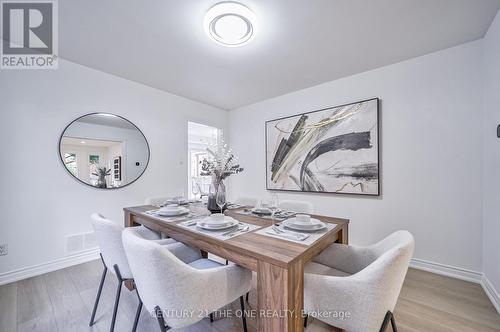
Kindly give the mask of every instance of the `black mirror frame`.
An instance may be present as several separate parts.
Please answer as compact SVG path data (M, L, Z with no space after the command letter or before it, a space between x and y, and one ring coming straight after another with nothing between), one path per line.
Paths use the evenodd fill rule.
M134 123L122 116L111 113L103 112L92 112L80 116L72 121L65 127L60 136L58 142L57 151L58 155L63 167L70 176L75 180L87 186L95 189L104 190L116 190L124 188L132 184L142 177L149 165L150 160L151 156L151 151L148 140L142 131ZM148 152L148 157L144 169L137 178L130 182L122 186L118 187L101 188L94 186L81 180L73 175L67 168L61 155L61 144L64 134L69 127L75 122L79 120L84 117L91 115L95 115L97 114L107 114L115 116L124 120L130 123L141 133L145 140Z

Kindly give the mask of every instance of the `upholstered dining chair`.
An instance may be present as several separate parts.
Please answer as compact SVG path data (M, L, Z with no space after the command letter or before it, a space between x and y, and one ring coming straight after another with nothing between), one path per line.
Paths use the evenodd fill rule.
M393 313L414 249L414 238L408 231L397 231L374 245L363 247L350 246L339 244L333 244L316 257L310 263L306 264L304 282L304 306L306 313L317 318L326 323L341 329L351 332L385 331L390 321L393 331L397 332L396 322ZM307 316L303 325L307 326ZM328 310L328 314L323 313Z
M145 199L145 204L148 205L161 205L165 204L169 197L165 196L163 197L150 197Z
M251 287L251 271L233 264L223 265L208 259L199 258L188 263L181 260L170 250L171 245L163 246L153 242L143 239L135 229L127 228L122 235L124 246L130 265L141 302L138 307L136 314L140 314L142 303L150 313L155 315L157 319L162 332L172 328L179 328L191 325L199 321L209 314L231 303L239 298L242 311L243 330L247 332L246 319L244 313L244 305L243 296ZM189 315L185 315L180 313L194 313Z
M254 207L257 206L258 202L258 199L253 197L239 197L233 202L236 204L248 206Z
M124 281L134 279L129 266L122 242L122 233L125 228L97 213L91 214L92 224L101 252L101 259L104 267L89 325L90 326L94 325L94 321L102 290L108 269L118 278L118 284L112 316L110 331L114 331L116 316L120 298L121 291L121 287ZM160 239L159 234L143 226L133 227L136 231L143 239L155 241L159 245L177 243L172 239ZM134 322L134 331L136 327L136 322Z
M282 210L310 214L314 212L314 207L312 203L306 201L290 200L282 200L279 204L279 206Z

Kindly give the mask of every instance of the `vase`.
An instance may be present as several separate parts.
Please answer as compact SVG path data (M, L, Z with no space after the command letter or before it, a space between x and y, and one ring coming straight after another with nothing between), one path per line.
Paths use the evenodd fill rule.
M106 189L107 187L107 185L105 177L99 177L98 181L97 182L97 187L99 188Z
M214 176L210 185L208 197L207 208L210 212L215 213L221 213L221 209L217 204L216 196L219 189L223 191L225 196L226 196L226 189L224 184L222 180L217 180ZM222 208L222 212L226 211L227 206L227 202Z

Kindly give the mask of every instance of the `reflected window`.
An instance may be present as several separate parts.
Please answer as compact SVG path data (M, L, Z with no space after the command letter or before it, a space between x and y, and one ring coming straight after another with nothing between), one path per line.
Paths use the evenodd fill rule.
M100 161L100 156L98 155L90 154L89 157L89 172L90 182L95 184L98 179L98 176L94 174L98 174L98 169Z
M65 165L68 170L73 176L78 177L78 170L77 157L76 153L65 153L64 156L64 161Z

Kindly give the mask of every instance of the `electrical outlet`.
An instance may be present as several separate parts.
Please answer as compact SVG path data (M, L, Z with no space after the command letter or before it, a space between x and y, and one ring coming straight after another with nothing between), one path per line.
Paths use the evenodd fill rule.
M9 254L8 253L8 245L6 244L0 244L0 256L5 255Z

